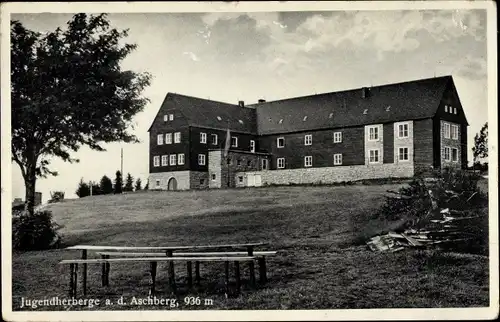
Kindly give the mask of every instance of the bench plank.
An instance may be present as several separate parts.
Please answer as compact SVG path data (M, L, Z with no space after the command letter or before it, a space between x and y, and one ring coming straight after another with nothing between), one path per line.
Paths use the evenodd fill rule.
M85 259L87 260L79 259L63 260L58 264L78 264L82 263L93 264L103 263L120 262L132 262L155 261L159 262L188 261L197 261L201 262L218 261L249 261L257 259L255 256L247 256L245 257L151 257L129 258L119 258L97 259L99 258L91 259Z
M175 253L175 252L171 255L174 257L179 257L202 256L244 256L248 254L247 252L204 252L182 253ZM158 253L144 252L97 252L96 255L119 256L132 256L130 257L138 256L136 257L145 256L166 256L166 254L157 252ZM278 251L255 251L253 256L269 256L276 255Z
M155 247L141 246L137 247L129 246L107 246L85 245L79 245L71 246L64 249L69 250L92 250L96 251L100 250L104 251L109 250L117 250L115 251L124 250L152 250L150 251L159 250L157 251L166 250L176 250L199 249L203 249L226 248L239 248L261 246L266 245L266 243L244 243L242 244L231 244L209 245L202 245L180 246L161 246Z

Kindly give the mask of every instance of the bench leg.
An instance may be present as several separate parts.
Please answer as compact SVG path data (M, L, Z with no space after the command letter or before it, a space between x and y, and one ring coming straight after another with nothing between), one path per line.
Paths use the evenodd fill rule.
M106 272L107 266L106 268L106 263L102 263L101 266L101 271L102 269L101 276L101 281L102 287L106 286ZM103 255L100 256L102 257L100 258L105 259L105 256Z
M70 263L69 266L69 273L70 271L69 278L69 296L72 297L74 296L74 265L76 264Z
M229 261L225 261L225 284L226 298L228 297L230 292L229 285Z
M201 281L200 272L200 263L199 261L195 261L195 279L196 285L200 285L200 279Z
M106 267L105 282L106 283L105 286L109 286L110 267L110 263L108 263L110 262L106 263ZM105 258L108 259L111 257L108 255L106 255Z
M157 262L150 262L150 271L151 275L150 288L150 295L153 295L155 292L155 287L157 268Z
M236 290L237 294L239 294L241 289L241 285L240 270L239 262L237 261L235 261L234 264L235 275L236 285Z
M75 263L74 267L73 282L73 297L76 297L77 295L78 276L78 264Z
M262 257L258 259L259 267L259 273L260 283L264 284L265 283L267 282L266 270L266 266L265 257Z
M191 288L193 284L192 275L192 263L193 262L189 261L187 263L187 282L189 287Z
M83 269L82 273L83 277L82 281L83 295L86 296L87 294L87 265L85 262L83 265ZM82 250L82 259L86 260L87 258L87 250Z
M250 283L252 287L255 287L255 264L253 260L249 262L249 269L250 279ZM247 248L248 256L253 256L253 248L252 246L248 246Z
M175 270L174 263L175 262L171 261L169 262L168 263L168 275L169 285L173 293L175 294L176 290L175 279ZM173 257L172 251L171 250L167 250L166 255L168 257Z

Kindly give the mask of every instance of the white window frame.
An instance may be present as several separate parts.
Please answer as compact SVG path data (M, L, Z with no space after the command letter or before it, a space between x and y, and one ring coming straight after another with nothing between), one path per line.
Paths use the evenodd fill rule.
M380 149L371 149L369 150L368 151L368 163L371 164L375 164L380 163L381 158L380 153ZM377 161L372 161L371 154L371 152L375 152L376 150ZM374 155L375 157L375 154Z
M459 159L458 148L451 148L451 152L450 157L451 161L457 163ZM456 151L456 159L453 158L453 152Z
M334 154L334 165L342 165L342 154Z
M173 121L174 119L174 114L169 114L169 121Z
M242 176L238 176L238 183L243 183L244 181L244 177Z
M238 147L238 137L234 136L232 136L231 139L231 147Z
M285 158L281 157L282 158L277 158L277 168L280 169L284 169L286 164L285 163Z
M181 141L181 132L175 132L174 135L174 143L180 143Z
M217 145L218 143L218 135L216 134L211 134L211 144L213 145Z
M161 166L168 166L168 155L162 155L161 158Z
M254 153L255 151L255 140L250 140L250 152Z
M457 114L457 109L455 106L453 109L453 114Z
M305 135L304 138L304 145L308 146L312 145L312 134L307 134L309 135Z
M448 112L448 105L445 105L444 108L445 112Z
M169 115L167 114L165 114L163 118L164 122L167 122L169 118Z
M185 163L185 155L182 153L181 153L177 155L177 164L180 165L184 165Z
M312 167L312 156L305 156L304 159L304 167Z
M458 140L459 132L459 126L454 124L452 124L451 127L451 139L456 140Z
M398 124L398 138L408 138L409 136L409 123L402 123ZM406 131L406 136L405 134ZM401 135L402 134L404 135Z
M285 138L283 137L278 137L276 142L277 146L277 148L284 148L285 146ZM280 140L282 140L282 145L280 145Z
M397 158L398 156L398 161L403 162L408 162L410 159L410 153L409 155L410 149L407 147L398 147L398 153ZM407 158L405 159L401 159L401 150L402 150L405 149L407 150ZM403 154L404 156L404 151Z
M165 143L168 144L172 144L172 133L166 133L165 136Z
M158 134L157 137L157 145L162 145L164 144L163 135L164 134Z
M206 165L206 158L205 154L198 154L198 165L204 165L202 166Z
M445 122L443 126L444 126L444 138L449 139L451 138L451 126L450 124Z
M169 163L172 167L173 166L177 165L177 155L175 154L173 154L169 156Z
M153 159L153 166L155 167L159 167L160 165L160 156L154 156Z
M333 135L333 142L336 143L341 143L342 141L342 132L334 132Z
M379 127L377 126L369 126L368 129L368 141L379 141L380 135L379 131ZM373 130L374 138L372 138L372 135L371 130ZM375 136L376 133L376 138Z
M158 179L156 179L156 187L160 187L160 180Z
M207 143L207 134L204 132L200 132L200 143L205 144Z
M451 161L451 148L446 146L445 145L443 152L444 153L443 158L446 161Z

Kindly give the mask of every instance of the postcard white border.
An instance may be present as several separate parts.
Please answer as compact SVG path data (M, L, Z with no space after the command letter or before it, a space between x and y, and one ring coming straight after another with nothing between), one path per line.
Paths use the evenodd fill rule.
M1 131L2 243L2 315L5 320L12 321L83 321L127 321L144 320L153 321L176 320L180 321L197 320L203 321L282 320L412 320L435 319L445 320L456 319L493 319L499 316L498 269L498 200L494 197L498 195L497 124L497 29L496 4L491 1L391 1L329 2L323 2L190 2L184 3L128 2L95 3L91 2L71 3L67 2L53 3L34 2L1 4L1 118L2 122ZM10 202L12 198L12 167L10 155L10 26L10 13L40 13L45 12L62 13L91 12L141 13L162 12L260 12L283 11L362 10L417 10L420 9L487 9L488 120L489 124L489 163L490 255L490 307L486 308L420 309L359 309L317 310L236 310L184 311L123 311L63 312L12 312L11 259L11 215Z

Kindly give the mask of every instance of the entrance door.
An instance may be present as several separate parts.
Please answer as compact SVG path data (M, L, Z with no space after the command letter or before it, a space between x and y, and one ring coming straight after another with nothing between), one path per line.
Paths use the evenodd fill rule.
M177 190L177 182L175 178L171 178L170 180L169 178L168 185L168 190Z
M254 177L254 182L256 187L260 187L262 184L261 175L257 174Z
M255 176L252 174L247 174L247 186L250 187L254 186L255 184Z

